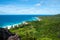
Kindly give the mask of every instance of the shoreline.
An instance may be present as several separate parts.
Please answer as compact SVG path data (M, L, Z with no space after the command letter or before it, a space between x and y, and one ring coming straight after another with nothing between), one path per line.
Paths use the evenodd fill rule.
M40 21L40 18L38 17L33 17L35 18L25 21L23 21L15 24L3 26L2 28L6 28L10 29L13 25L13 29L16 25L18 28L18 25L28 24L28 21L30 22L31 21Z

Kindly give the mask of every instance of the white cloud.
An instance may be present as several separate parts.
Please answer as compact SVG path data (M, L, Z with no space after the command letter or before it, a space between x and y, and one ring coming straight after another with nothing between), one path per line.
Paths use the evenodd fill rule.
M42 4L38 3L34 5L37 7L40 7L41 5Z
M7 5L3 6L0 6L0 15L3 14L9 14L7 15L11 14L15 14L13 15L18 14L25 14L23 15L28 14L35 14L33 15L38 14L51 14L58 13L57 10L53 9L54 10L47 8L42 9L40 8L38 9L35 7L30 8L32 7L29 8L25 8L12 5Z

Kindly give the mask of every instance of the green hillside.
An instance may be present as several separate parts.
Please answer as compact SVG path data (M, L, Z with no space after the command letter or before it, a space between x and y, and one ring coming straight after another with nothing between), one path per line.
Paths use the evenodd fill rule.
M15 26L15 28L11 28L10 31L13 33L17 33L22 39L23 40L60 40L60 15L54 15L52 16L44 16L38 17L42 20L40 21L36 21L28 22L28 24L26 25L19 25L19 27Z

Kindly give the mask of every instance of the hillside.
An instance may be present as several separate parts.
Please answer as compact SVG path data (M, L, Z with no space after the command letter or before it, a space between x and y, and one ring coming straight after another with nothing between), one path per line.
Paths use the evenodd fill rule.
M19 35L22 39L23 40L60 40L60 15L55 15L51 16L44 16L38 17L43 20L39 21L35 21L29 22L28 23L27 25L21 25L23 26L19 25L19 27L15 26L15 28L11 28L10 31L13 33L15 33Z

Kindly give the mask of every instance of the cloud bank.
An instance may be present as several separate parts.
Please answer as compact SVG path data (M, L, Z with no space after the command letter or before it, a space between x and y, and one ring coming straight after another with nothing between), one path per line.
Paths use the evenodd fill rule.
M19 4L17 3L17 4L8 4L7 6L6 4L3 5L2 4L0 4L0 15L32 15L33 14L33 15L51 15L51 14L57 14L60 13L60 4L59 4L59 0L51 0L51 1L47 0L46 1L45 0L42 0L42 1L38 0L37 3L36 0L34 2L32 0L31 1L30 0L18 0L18 1L24 1L24 2L27 2L28 4L25 3L25 4L22 4L20 3ZM29 4L29 1L30 1L30 4ZM34 2L36 2L35 4ZM14 0L17 1L17 0ZM25 5L23 6L23 5ZM29 6L30 5L30 6Z

